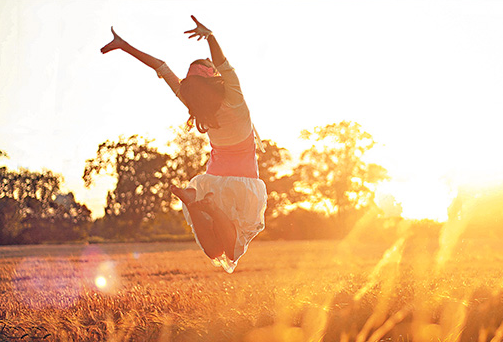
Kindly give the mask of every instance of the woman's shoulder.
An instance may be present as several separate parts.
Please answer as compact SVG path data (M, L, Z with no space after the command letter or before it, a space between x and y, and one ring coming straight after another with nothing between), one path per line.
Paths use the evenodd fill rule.
M225 59L223 63L215 67L217 68L217 69L221 74L230 71L234 71L234 69L231 65L227 59Z

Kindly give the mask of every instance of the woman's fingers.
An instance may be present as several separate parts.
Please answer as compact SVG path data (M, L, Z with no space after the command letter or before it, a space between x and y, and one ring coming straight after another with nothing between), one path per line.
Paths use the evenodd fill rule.
M198 26L194 29L183 32L186 34L193 34L189 36L189 39L198 36L198 41L204 38L207 38L208 34L211 34L211 31L209 30L203 25L192 15L191 16L191 17L196 24Z
M188 37L189 39L193 38L197 36L199 36L197 40L199 41L200 40L205 37L203 36L205 35L198 34L196 33Z
M196 24L196 25L200 26L202 24L194 17L196 16L191 15L191 17Z
M207 31L209 31L207 27L202 24L192 15L191 16L192 20L193 19L197 26L196 29Z
M189 39L194 37L198 35L200 35L200 33L199 33L197 28L195 29L190 30L183 32L186 34L193 34L189 36Z
M191 33L193 34L188 37L189 39L199 36L198 39L199 40L205 37L205 35L203 33L199 32L196 31L198 30L191 30L189 31L183 32L188 34Z
M108 44L101 49L101 52L104 54L113 50L121 48L121 47L124 42L121 37L117 35L112 26L111 29L113 36L113 40Z

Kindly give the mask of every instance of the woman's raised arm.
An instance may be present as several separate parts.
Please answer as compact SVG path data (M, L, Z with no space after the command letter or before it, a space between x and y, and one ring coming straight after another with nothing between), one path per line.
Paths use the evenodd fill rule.
M193 33L189 38L198 37L198 41L202 39L202 38L207 39L210 49L213 64L217 67L224 63L226 59L217 41L211 30L210 30L202 24L192 15L191 17L196 24L196 28L188 31L183 32L188 34Z
M165 62L141 51L132 46L124 40L118 35L117 35L112 26L113 40L100 50L104 54L114 50L119 49L131 55L157 72L158 76L163 78L178 98L183 101L180 95L180 80L168 67Z
M108 44L101 49L101 52L104 54L109 52L113 50L120 49L129 54L133 56L151 68L156 69L160 67L165 61L160 60L137 49L132 46L124 40L118 35L117 35L112 26L111 30L113 35L113 40Z

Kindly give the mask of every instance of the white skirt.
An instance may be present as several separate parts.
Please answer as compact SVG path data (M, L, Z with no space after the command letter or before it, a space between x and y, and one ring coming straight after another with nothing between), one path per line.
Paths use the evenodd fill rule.
M267 193L265 184L262 180L253 178L228 176L217 176L209 174L203 174L195 177L190 181L188 187L196 189L196 201L203 199L208 192L213 192L216 205L222 210L233 223L236 229L236 242L234 252L234 260L230 260L225 254L212 260L213 265L223 267L228 273L232 273L239 259L246 251L251 240L260 232L264 229L264 217L267 201ZM186 221L191 227L197 243L202 248L196 233L189 213L187 207L183 204L183 211Z

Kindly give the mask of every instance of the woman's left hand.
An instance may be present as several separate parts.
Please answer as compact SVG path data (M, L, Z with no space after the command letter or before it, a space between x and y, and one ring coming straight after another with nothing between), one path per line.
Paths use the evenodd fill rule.
M183 32L187 34L193 33L192 34L188 39L198 36L198 41L202 39L202 38L207 39L208 39L208 37L212 35L212 31L207 28L202 24L192 15L191 17L197 25L196 28L188 31Z

